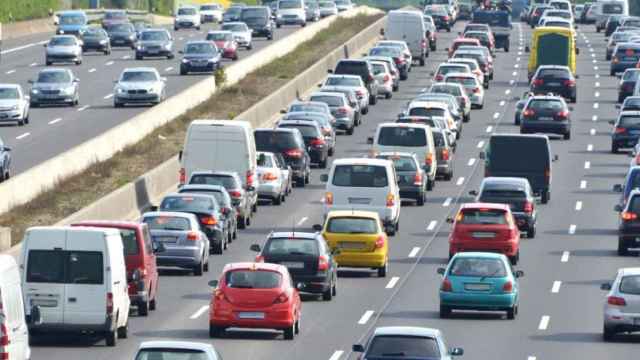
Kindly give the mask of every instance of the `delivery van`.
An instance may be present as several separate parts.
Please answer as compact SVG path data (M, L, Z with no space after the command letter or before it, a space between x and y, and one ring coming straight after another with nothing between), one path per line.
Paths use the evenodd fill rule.
M390 40L405 41L410 50L413 59L419 61L420 66L425 66L426 57L429 55L429 49L427 45L427 30L424 24L422 13L418 11L402 10L391 10L388 15L385 32L385 39Z
M528 66L528 76L530 80L540 65L553 65L568 66L573 74L576 75L576 56L579 52L576 47L576 35L573 29L558 27L548 27L539 27L533 30L531 38L531 44L525 48L525 52L530 52Z

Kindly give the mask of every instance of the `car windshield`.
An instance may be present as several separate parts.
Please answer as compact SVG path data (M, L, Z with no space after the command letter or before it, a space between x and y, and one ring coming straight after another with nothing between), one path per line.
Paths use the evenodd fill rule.
M389 155L380 155L376 158L382 159L386 159L392 161L394 165L396 172L416 172L417 168L415 160L411 157L407 156Z
M62 37L55 37L51 39L49 45L54 46L72 46L76 45L76 39L73 37L69 37L66 36Z
M40 72L38 76L37 83L67 83L71 82L71 77L69 73L65 71L47 71L43 72Z
M327 104L328 106L333 107L339 107L344 105L344 103L343 98L338 96L324 95L315 95L317 96L313 96L309 99L312 101L323 102Z
M434 85L430 88L429 92L440 93L449 94L455 96L461 96L461 91L458 87L450 86L438 85Z
M201 11L218 10L220 9L218 5L201 5L200 8Z
M120 81L123 82L152 82L158 80L156 73L151 71L125 71L122 75Z
M623 74L623 75L622 79L625 81L633 81L635 82L637 80L640 73L640 70L626 70Z
M624 115L622 116L621 116L619 121L619 125L626 128L632 128L636 129L640 128L640 115Z
M246 29L244 24L223 24L222 26L222 30L224 30L234 32L244 32Z
M264 253L270 255L302 255L315 256L319 255L319 247L316 239L294 238L270 238L265 245Z
M368 165L336 165L333 176L332 184L336 186L353 187L384 187L388 186L388 182L386 169L384 166Z
M208 213L215 209L215 204L212 198L206 197L195 197L193 196L185 195L183 196L176 196L166 197L162 202L159 209L163 211L170 211L203 212Z
M194 8L179 8L177 14L180 15L184 15L188 16L192 15L196 15L196 9Z
M500 259L477 258L468 258L459 258L454 260L450 268L449 273L452 276L481 277L503 277L507 276L507 270L504 263Z
M230 189L239 187L234 178L234 177L227 175L203 174L196 174L191 177L189 184L212 185L217 185L225 187L226 189Z
M446 66L440 66L437 73L440 75L445 75L449 73L464 73L468 72L467 68L463 66L454 66L448 65Z
M60 16L59 21L60 25L83 25L87 22L85 22L85 17L81 15L62 15L64 16Z
M440 359L440 352L437 340L430 337L395 335L380 335L374 337L368 347L366 353L366 358L387 359L409 358L416 359Z
M378 56L397 57L401 56L401 50L397 48L389 46L379 46L372 48L369 52L369 56Z
M232 39L232 34L230 33L225 33L220 32L216 33L210 33L208 34L206 39L210 41L231 41Z
M89 28L84 32L82 36L85 38L94 37L102 37L104 34L102 29L94 27L90 27L92 28Z
M471 71L477 70L478 68L478 63L474 61L457 61L454 59L450 62L453 63L458 63L463 64L468 66ZM468 72L466 68L464 66L463 68L455 72L460 72L464 73Z
M393 146L416 147L422 147L427 145L426 131L422 128L399 126L385 126L380 129L378 140L378 144L382 146Z
M107 27L108 31L113 32L133 32L134 30L130 24L114 24Z
M459 224L474 225L505 225L508 223L506 218L507 214L504 210L500 209L464 209L458 214L457 221Z
M237 16L240 15L241 11L242 11L242 7L229 7L225 13L226 14L233 16Z
M225 275L225 282L227 287L232 288L261 289L270 289L279 287L281 282L282 277L279 273L271 271L253 270L236 270L232 271L228 271Z
M623 110L640 110L640 98L626 98L622 106Z
M210 358L208 354L202 350L173 348L146 348L140 350L136 356L135 360L209 360Z
M434 116L445 116L445 110L440 108L415 107L409 110L409 115L412 116L423 116L427 117Z
M334 4L336 3L327 1L323 1L318 3L320 8L332 8L336 5Z
M168 34L164 31L143 31L141 35L141 40L144 41L165 41L169 40L169 38Z
M185 54L211 54L215 53L215 50L211 43L191 43L186 45L185 50Z
M191 224L188 218L172 216L162 215L156 216L145 216L142 221L147 224L150 230L156 230L179 231L186 231L191 230Z
M284 1L280 0L278 4L278 8L281 9L297 9L302 8L302 6L301 1L295 0L286 0Z
M378 233L378 226L375 219L359 217L332 217L328 222L326 231L330 233L360 234L374 234Z
M19 92L17 88L0 88L0 99L4 100L13 99L18 99L19 97Z
M351 78L343 77L328 77L325 84L327 86L345 86L356 87L361 86L361 79L358 77Z

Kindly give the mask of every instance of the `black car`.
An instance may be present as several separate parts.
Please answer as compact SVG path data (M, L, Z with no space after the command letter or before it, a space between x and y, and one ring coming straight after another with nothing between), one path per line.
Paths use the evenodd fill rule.
M85 52L93 51L102 52L106 55L109 55L111 52L111 48L110 39L108 33L104 29L96 27L89 27L82 35L83 44L82 45L82 51Z
M132 49L136 48L137 37L137 33L135 27L130 23L117 23L110 25L108 25L105 29L110 39L112 47L119 46L124 46L129 47Z
M254 132L256 147L257 151L280 153L284 158L287 164L292 168L293 176L298 186L303 187L310 182L311 167L311 159L307 151L302 135L299 130L283 128L269 129L256 129Z
M315 122L295 120L283 120L278 124L278 128L294 128L299 130L302 136L312 162L318 164L318 168L326 168L329 155L329 147L326 141L322 130L319 125Z
M618 103L622 103L628 96L632 96L637 82L640 74L640 69L636 68L631 68L626 70L625 70L618 85Z
M536 71L531 80L530 90L535 94L547 94L552 93L563 97L572 103L576 103L577 91L576 80L570 69L566 66L550 65L541 65Z
M562 98L555 96L548 96L534 96L530 98L524 108L520 118L520 134L535 133L546 133L559 134L563 136L565 140L570 139L571 133L571 126L570 109Z
M252 31L252 37L265 37L269 40L273 40L275 29L275 24L272 18L271 11L268 6L247 6L249 7L242 8L239 21L244 22Z
M294 283L302 283L301 292L317 294L321 294L324 300L329 301L336 295L337 281L337 264L323 236L319 233L309 233L297 232L276 232L270 234L262 248L257 243L251 246L252 251L260 252L255 261L280 264L287 267Z
M190 41L185 45L185 49L179 52L184 55L180 66L180 74L185 75L191 72L213 72L221 67L221 57L220 53L213 43L209 41Z
M225 223L225 227L229 229L227 241L230 243L237 238L238 220L237 211L232 202L231 197L225 188L220 185L202 185L188 184L178 188L178 193L192 193L210 195L214 196L221 209L222 219Z
M396 67L400 74L400 80L407 80L411 65L405 57L401 49L391 47L387 46L381 46L379 47L374 47L369 50L368 56L373 57L389 57L393 59Z
M605 36L608 37L621 25L623 19L623 15L610 15L605 24Z
M611 137L612 142L611 145L611 152L615 154L619 151L620 148L634 148L640 137L640 111L624 111L619 114L617 120L609 122L614 125L614 128Z
M0 137L0 183L10 178L11 156L11 148L5 146L3 141Z
M437 5L435 6L429 6L425 8L424 13L426 15L430 15L432 18L436 26L436 29L439 30L443 29L450 33L452 26L452 20L449 15L446 9L442 6Z
M329 72L339 75L357 75L361 77L369 93L369 104L374 106L377 102L377 87L373 69L369 61L365 60L359 60L343 59L338 62L334 70Z
M618 244L617 251L619 256L625 256L629 254L631 248L636 248L640 247L638 239L640 236L640 192L637 190L633 190L629 196L628 200L624 205L618 204L613 209L619 212L618 235Z
M224 12L223 17L223 23L228 22L235 22L240 21L240 18L243 6L234 6L230 7Z

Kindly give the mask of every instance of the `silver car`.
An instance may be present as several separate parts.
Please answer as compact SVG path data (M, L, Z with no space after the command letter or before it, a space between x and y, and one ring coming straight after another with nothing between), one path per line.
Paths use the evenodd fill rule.
M290 112L285 114L281 120L315 121L319 125L323 132L324 137L328 147L328 155L330 156L334 155L336 143L335 122L334 116L322 112L310 111L307 112L303 111L299 111L297 112Z
M82 62L82 41L77 38L73 35L56 35L52 37L48 43L44 44L45 50L45 62L47 66L51 65L54 63L74 63L79 66Z
M606 341L612 341L616 334L624 332L628 333L635 332L640 332L640 268L622 268L618 270L617 275L613 283L606 283L601 285L601 289L609 291L607 297L604 307L604 315L603 338Z
M140 68L129 68L124 70L120 76L119 80L115 81L114 96L114 107L121 107L127 104L159 104L165 97L165 90L166 78L161 77L157 70L151 67L142 67Z
M201 230L199 222L196 215L190 213L157 211L145 213L142 218L142 222L148 225L153 242L163 245L164 251L156 253L156 262L159 267L177 267L181 268L192 269L194 276L202 276L204 272L209 271L209 241L206 234Z
M29 122L29 110L30 106L29 101L29 96L26 96L23 91L21 86L17 84L0 84L0 122L14 122L21 126Z
M306 21L310 21L314 22L319 20L321 16L320 14L320 10L317 2L315 1L306 1L305 3L305 7Z
M339 14L338 13L338 9L336 3L333 1L319 1L318 4L319 9L321 18Z
M336 92L324 92L316 92L311 95L309 99L311 101L323 102L327 104L331 110L332 115L336 118L336 129L343 130L349 135L353 134L355 126L355 119L357 111L351 106L345 94Z
M432 128L432 132L437 156L437 165L436 176L440 176L447 181L451 180L453 176L453 156L456 149L450 145L448 134L445 129L439 128Z
M393 87L392 89L394 92L399 90L400 82L400 73L397 67L393 58L384 56L367 56L363 59L371 61L369 62L377 61L386 63L389 68L392 78Z
M135 55L136 60L142 60L146 57L165 57L168 59L174 59L173 46L173 38L167 29L146 29L141 32L139 36L136 48Z
M354 90L359 103L362 114L367 114L369 110L369 92L361 77L357 75L329 75L323 84L318 85L322 88L336 87Z
M233 35L234 40L238 43L239 47L244 47L248 50L252 50L252 30L243 22L227 22L222 25L220 30L225 31L231 31Z
M270 152L257 152L258 166L257 171L259 180L258 193L258 197L261 199L266 199L272 202L273 205L279 205L286 200L286 196L289 178L287 173L283 172L282 165L278 161L274 153Z
M79 104L79 79L76 78L71 70L67 69L61 69L47 68L40 71L35 81L30 79L28 83L32 84L30 92L30 107L37 107L44 104L50 104L67 105L74 106Z

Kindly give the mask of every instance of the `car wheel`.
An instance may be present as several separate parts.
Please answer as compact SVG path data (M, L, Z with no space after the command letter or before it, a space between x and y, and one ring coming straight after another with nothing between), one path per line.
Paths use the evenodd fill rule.
M449 181L451 181L453 176L453 170L450 171L444 175L444 180Z
M445 305L440 305L439 314L441 319L442 318L448 318L451 314L451 308Z
M149 310L154 311L156 310L157 306L157 299L155 298L149 302Z
M212 338L220 337L224 332L224 328L213 325L210 325L209 328L209 337Z
M295 322L288 328L284 329L284 333L283 333L285 341L286 340L292 340L294 339L295 327Z
M213 254L219 255L223 254L223 245L221 240L220 243L214 243L212 251Z
M139 316L148 316L149 310L149 302L148 300L146 301L142 301L137 304L137 312Z
M257 201L256 203L252 205L251 211L254 213L256 213L258 210L258 206Z
M186 70L181 68L180 71L180 75L187 75L188 73Z
M377 102L377 96L375 95L370 95L369 100L369 104L371 105L375 105Z
M247 50L252 50L253 48L252 43L251 43L247 46Z
M300 333L301 325L301 317L298 317L297 322L296 320L294 332L295 334L299 334Z
M424 206L425 202L425 198L426 196L424 192L422 192L417 196L416 201L417 206Z
M332 290L333 284L331 284L331 285L327 290L323 292L322 297L324 301L331 301L333 296L333 294Z
M326 158L319 163L319 168L324 169L327 167L327 158ZM328 155L327 156L328 158Z
M629 252L624 240L621 238L619 238L618 241L617 254L620 256L626 256L630 253Z
M238 221L238 228L243 229L245 229L247 225L245 217L240 217Z
M527 229L527 238L531 238L529 239L535 238L536 230L536 229L535 225L531 226Z
M143 60L143 56L139 54L136 54L135 57L136 60Z
M608 54L606 56L606 61L610 61L611 60L611 56L612 55Z
M434 181L435 180L429 179L427 181L427 191L432 191L434 186Z
M571 133L569 132L565 133L563 136L564 140L570 140L571 136Z
M616 154L617 154L619 150L618 151L618 147L614 144L612 144L611 147L611 153Z
M390 92L385 94L385 99L391 99L393 94L391 93L393 92Z
M513 306L513 307L507 310L507 319L512 320L516 318L518 310L518 306L516 305Z
M281 24L276 24L276 26L278 29L281 28Z
M386 277L388 270L388 261L385 261L385 264L381 267L377 269L377 275L382 278Z
M201 259L200 263L194 266L193 271L193 275L196 276L201 276L203 275L204 265L204 261L205 260Z
M615 332L614 332L608 328L606 326L603 326L603 340L606 342L612 341L615 335Z
M352 127L347 130L346 129L346 134L349 135L353 135L354 131L354 126L352 126Z
M25 120L24 119L20 119L19 121L18 119L17 125L20 126L24 126L25 122Z
M548 202L550 199L550 195L548 190L546 190L542 192L541 197L541 203L544 204L548 203Z
M616 74L614 70L610 70L610 76L615 76L615 74Z
M517 265L517 264L519 260L519 250L516 254L516 255L509 257L509 259L512 265Z
M281 195L277 195L273 197L272 201L273 205L280 205L281 203L282 198Z
M387 231L387 235L391 236L395 236L396 232L397 231L395 227L393 227L393 229L389 231Z
M117 342L117 334L116 330L112 330L114 331L107 331L105 335L105 337L106 345L110 347L115 347Z
M361 114L366 115L369 111L368 105L367 107L365 107L361 110Z
M392 87L392 91L395 92L397 92L399 89L399 85L393 85Z

